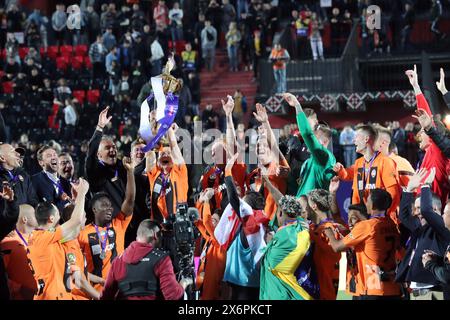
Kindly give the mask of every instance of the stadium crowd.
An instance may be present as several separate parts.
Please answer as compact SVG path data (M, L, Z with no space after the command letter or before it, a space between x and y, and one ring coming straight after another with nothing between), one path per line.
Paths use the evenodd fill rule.
M227 1L199 1L201 10L197 18L177 5L160 1L150 8L147 2L128 1L128 5L85 0L81 31L67 29L65 7L60 4L50 19L36 10L28 16L13 3L2 14L5 43L0 126L0 175L3 184L0 219L0 296L15 299L180 299L187 288L194 286L202 299L337 299L340 252L346 252L346 291L356 299L449 299L449 260L450 222L448 158L449 141L443 125L433 117L420 88L416 68L405 71L417 98L417 123L401 128L399 123L365 124L339 132L320 122L313 110L303 108L294 96L285 92L284 99L296 112L297 124L285 126L278 137L272 129L265 108L257 103L248 128L256 128L251 140L256 146L243 142L246 127L236 115L237 104L245 111L244 100L238 93L222 102L221 114L208 107L199 113L201 99L198 73L201 67L214 70L215 47L227 47L231 71L237 70L237 44L248 69L254 68L259 49L268 59L277 29L278 7L256 1L237 1L236 8ZM160 75L169 51L175 51L176 67L172 75L183 81L177 117L159 147L144 153L146 143L138 137L139 106L152 92L149 76ZM163 222L177 212L179 203L187 203L200 211L195 223L202 237L196 244L200 259L195 278L175 276L173 261L161 247ZM186 129L193 134L193 147L211 154L213 164L194 163L181 152L176 132ZM347 221L343 221L336 198L341 181L352 181L352 192ZM217 128L224 132L221 139L194 135L194 123L201 121L204 129ZM442 69L438 89L450 104ZM22 50L15 33L22 33L28 50ZM258 163L251 163L248 154L256 152ZM244 45L250 52L244 59Z

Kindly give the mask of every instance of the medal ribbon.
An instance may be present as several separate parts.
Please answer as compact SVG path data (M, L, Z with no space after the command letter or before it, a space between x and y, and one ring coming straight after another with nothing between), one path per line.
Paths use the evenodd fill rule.
M98 226L95 223L93 224L100 242L101 248L103 253L106 253L106 244L108 236L108 233L110 225L109 223L106 227L105 237L103 238L100 233L99 230Z
M367 180L366 175L366 161L364 161L363 170L363 191L362 189L363 193L366 189ZM368 174L368 178L370 178L370 174L373 164L373 163L378 155L379 155L379 152L376 152L372 157L369 163Z

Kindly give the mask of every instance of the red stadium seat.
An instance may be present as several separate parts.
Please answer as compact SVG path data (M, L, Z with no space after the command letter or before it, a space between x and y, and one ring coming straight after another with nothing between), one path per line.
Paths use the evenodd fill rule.
M77 99L80 103L81 104L83 104L86 96L86 94L84 90L77 90L73 91L73 97Z
M23 60L28 53L29 52L29 48L27 47L20 47L19 50L19 55L22 60Z
M81 56L83 57L87 55L88 49L86 45L78 45L74 47L75 55L77 56Z
M60 47L61 56L70 57L72 55L73 51L73 47L69 45L64 45Z
M89 56L86 56L84 59L84 63L86 67L86 68L91 69L92 69L92 64L90 60Z
M3 49L0 54L1 55L1 59L4 60L6 60L6 49Z
M69 64L69 58L65 56L61 56L56 58L56 65L57 69L65 71L67 68Z
M98 90L90 90L88 91L87 92L87 101L92 104L97 104L99 100L100 96L100 91Z
M11 81L7 81L9 82L3 82L2 86L3 88L3 93L6 94L12 94L14 93L14 89L13 82Z
M182 51L186 50L185 49L186 41L182 40L176 42L176 48L175 46L176 52L179 55L181 55Z
M73 69L76 70L80 70L82 68L83 64L83 57L79 56L76 56L72 58L71 63Z
M54 60L57 58L59 51L59 47L57 46L49 46L47 50L47 53L48 57Z

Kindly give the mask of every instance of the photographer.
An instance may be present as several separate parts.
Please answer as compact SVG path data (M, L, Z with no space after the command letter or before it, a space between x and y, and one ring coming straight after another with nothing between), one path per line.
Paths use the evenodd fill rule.
M161 242L161 230L158 224L146 218L139 226L136 239L124 252L121 256L115 259L109 273L101 296L101 300L154 300L158 299L171 300L178 300L182 298L185 289L194 282L189 278L183 278L178 284L174 273L172 262L167 252L159 249Z

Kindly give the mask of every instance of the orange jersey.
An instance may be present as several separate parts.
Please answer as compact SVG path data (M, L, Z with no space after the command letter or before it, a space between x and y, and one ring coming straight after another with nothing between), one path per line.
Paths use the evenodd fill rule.
M362 202L366 202L370 190L377 188L383 189L389 192L392 198L392 205L388 212L393 221L397 223L397 210L400 200L400 186L396 166L394 161L380 153L376 153L372 159L372 161L366 161L364 157L358 158L355 162L354 171L352 204L357 204Z
M356 295L396 296L400 295L400 285L394 281L396 264L395 253L400 244L399 234L396 226L390 219L383 216L384 217L373 217L368 220L358 222L347 236L342 240L347 247L352 247L356 254L358 274L357 279L358 284Z
M27 256L28 236L23 234L22 233L23 241L17 233L18 232L13 232L13 233L4 238L0 243L0 251L3 252L3 260L8 279L11 296L11 300L23 300L27 297L23 297L20 292L21 288L25 287L31 291L37 292L37 285L33 275L33 270L32 270Z
M64 280L65 270L67 264L65 252L61 241L63 240L61 227L58 227L54 230L37 230L33 231L29 238L29 258L31 261L34 272L34 276L38 285L38 292L33 299L37 300L72 300L72 295Z
M281 167L289 169L289 165L285 159L281 163L271 162L267 168L270 182L283 194L285 194L287 189L287 179L276 174L278 168L282 168ZM246 180L247 190L250 189L259 192L263 184L262 178L260 174L260 168L255 169L248 175ZM277 211L277 207L276 203L268 189L264 187L264 195L266 200L265 205L264 212L271 221Z
M159 212L164 218L168 218L170 213L176 213L177 209L177 203L183 203L187 202L188 190L189 187L187 166L184 164L180 165L173 165L167 177L163 177L161 169L157 166L156 166L149 172L147 174L150 186L150 199L152 199L152 203L151 218L154 219L155 209L154 205L156 205ZM154 199L158 199L155 202ZM169 206L173 206L170 209Z
M72 272L76 271L80 271L81 277L85 277L85 260L78 241L77 239L62 243L66 254L66 258L68 262L68 266L66 268L66 281L68 281L66 286L70 286L73 299L76 300L90 300L89 296L79 288L76 286L72 278Z
M412 166L407 159L404 158L394 154L389 155L389 156L395 163L401 187L405 187L408 185L410 177L414 175L415 171Z
M331 228L337 231L337 226L331 222L326 222L316 226L311 224L310 233L311 241L314 241L314 252L313 257L320 289L320 300L336 300L339 282L339 262L341 257L341 253L335 253L330 245L327 237L324 233L324 229Z
M80 233L78 240L82 251L86 259L88 272L100 277L106 279L111 266L112 261L124 251L124 240L126 230L132 218L132 215L126 217L121 211L111 222L108 226L98 227L98 234L93 223L85 227ZM99 291L101 290L101 285L95 284L95 289ZM102 260L102 242L104 245L104 257Z

